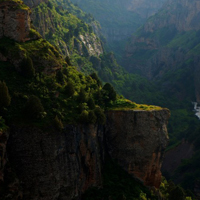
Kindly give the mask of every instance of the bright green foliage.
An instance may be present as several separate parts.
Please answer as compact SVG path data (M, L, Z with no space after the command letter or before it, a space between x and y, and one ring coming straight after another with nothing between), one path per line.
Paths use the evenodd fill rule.
M100 107L96 107L94 111L97 118L97 122L100 124L105 124L106 120L106 117L103 111Z
M4 107L8 107L10 105L11 99L10 95L9 94L8 88L5 82L3 81L2 83L0 80L0 110Z
M28 58L24 58L22 61L21 66L21 72L24 76L28 78L32 78L35 74L35 68L33 67L33 63L31 58L30 57L26 57Z
M54 120L54 124L55 126L58 130L62 130L64 127L62 122L57 116L57 114Z
M27 116L32 119L41 118L41 115L43 111L44 113L44 109L42 104L40 100L37 96L31 95L33 96L30 96L25 106L24 111L26 115Z
M101 80L99 78L95 72L89 75L93 78L91 79L93 79L97 81L98 86L101 86L102 84Z

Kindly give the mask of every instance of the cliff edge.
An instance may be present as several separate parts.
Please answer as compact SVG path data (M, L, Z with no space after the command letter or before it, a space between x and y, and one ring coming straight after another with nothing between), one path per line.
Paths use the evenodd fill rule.
M168 143L167 123L169 116L169 112L166 108L162 110L142 111L127 110L129 111L109 111L107 115L106 132L105 132L108 150L109 153L113 159L116 159L120 166L122 166L128 173L141 180L145 185L159 187L161 182L161 171L160 171L164 153L164 151Z

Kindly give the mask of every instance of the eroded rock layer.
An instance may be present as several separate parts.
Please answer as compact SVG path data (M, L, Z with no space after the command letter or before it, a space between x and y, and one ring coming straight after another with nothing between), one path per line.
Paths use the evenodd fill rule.
M120 165L130 174L139 179L143 181L145 185L159 187L161 180L161 167L164 151L168 143L168 137L167 132L166 123L169 117L169 111L165 109L161 111L112 111L108 112L108 118L106 128L106 135L108 150L112 158L117 160Z

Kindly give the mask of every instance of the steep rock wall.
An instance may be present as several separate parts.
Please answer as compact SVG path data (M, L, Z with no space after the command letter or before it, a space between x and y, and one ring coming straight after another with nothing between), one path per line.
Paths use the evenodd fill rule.
M5 37L7 37L14 40L19 42L23 42L30 39L29 35L30 31L30 10L28 7L25 9L20 8L18 3L10 1L4 1L6 2L1 2L0 7L0 38Z
M106 126L106 139L107 143L108 151L112 158L117 160L117 161L128 173L141 180L145 185L159 187L161 182L161 171L160 171L164 153L164 151L168 143L168 137L167 132L166 123L169 117L169 111L164 109L161 111L112 111L108 112L108 118Z
M95 126L77 126L79 127L69 126L62 132L58 132L54 131L50 132L44 132L37 128L29 127L12 127L10 131L10 135L8 147L9 160L14 167L17 175L21 182L21 185L23 189L23 199L34 200L64 199L66 200L80 197L80 194L90 187L95 186L100 186L102 181L101 174L101 163L103 160L103 151L101 150L103 146L102 139L102 131Z
M119 164L130 174L144 182L145 185L159 187L161 179L161 174L160 169L164 150L168 142L166 126L169 115L168 109L158 111L109 111L107 114L107 121L105 127L98 127L93 125L77 126L67 126L63 132L51 131L43 131L34 127L25 127L13 126L10 130L10 136L7 149L10 162L14 169L23 189L23 199L28 200L73 199L79 199L82 193L90 187L95 186L101 186L102 180L101 172L104 160L104 155L106 152L110 154L111 158L116 159Z

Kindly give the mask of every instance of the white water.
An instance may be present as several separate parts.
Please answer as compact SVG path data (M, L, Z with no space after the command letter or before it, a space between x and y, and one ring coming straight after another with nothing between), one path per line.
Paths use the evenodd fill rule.
M196 116L200 119L200 105L199 107L197 102L192 102L194 106L194 111Z

